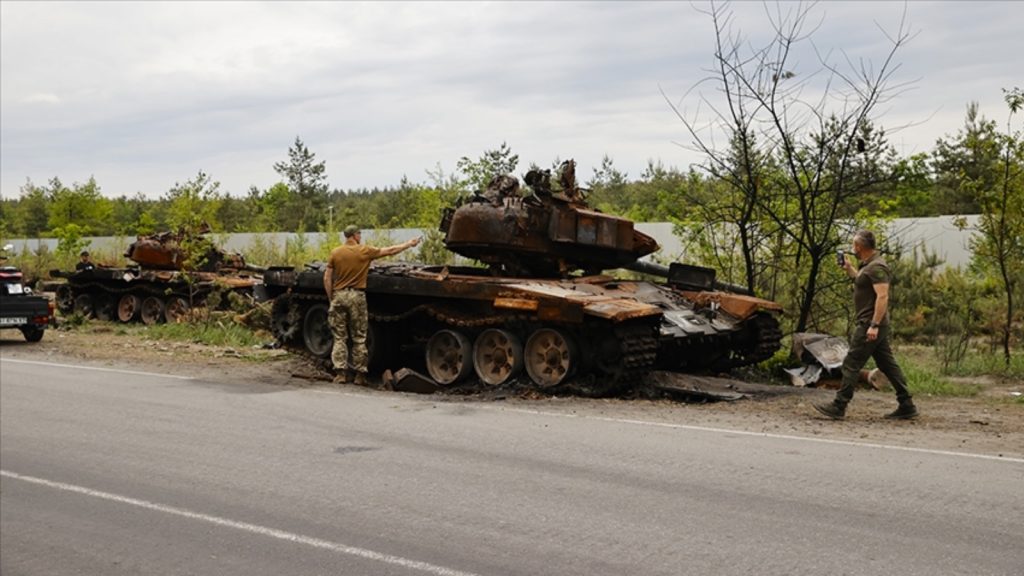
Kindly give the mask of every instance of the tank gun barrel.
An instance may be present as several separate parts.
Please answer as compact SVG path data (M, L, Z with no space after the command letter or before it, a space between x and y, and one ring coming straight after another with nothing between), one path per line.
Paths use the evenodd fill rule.
M667 279L669 276L670 268L658 263L641 260L637 260L634 262L623 267L636 272L638 272L653 275Z
M641 260L637 260L623 268L664 278L671 284L686 288L702 290L712 289L750 296L754 295L752 291L743 286L719 281L715 279L715 271L711 269L676 263L671 266L665 266L661 264Z

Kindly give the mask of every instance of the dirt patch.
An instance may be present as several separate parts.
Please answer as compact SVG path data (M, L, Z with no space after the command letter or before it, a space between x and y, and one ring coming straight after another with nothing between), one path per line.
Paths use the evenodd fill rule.
M1011 394L1024 392L1024 383L979 377L969 382L981 386L983 392L972 398L916 396L921 417L913 421L888 421L881 417L896 406L892 392L859 391L849 408L846 420L839 422L823 419L811 408L811 403L832 398L833 391L776 386L717 379L698 379L700 386L720 386L743 395L745 399L728 402L684 403L667 399L593 399L493 391L463 395L433 395L430 400L445 402L491 402L523 409L577 414L581 416L648 421L780 435L791 435L1024 458L1024 403ZM244 349L210 346L184 342L148 340L121 333L109 326L95 325L83 330L51 330L40 343L26 344L17 331L0 331L0 353L3 357L39 360L60 363L85 363L125 369L173 373L219 382L297 387L338 387L317 378L317 373L305 361L283 351L253 347ZM368 394L399 394L361 388Z

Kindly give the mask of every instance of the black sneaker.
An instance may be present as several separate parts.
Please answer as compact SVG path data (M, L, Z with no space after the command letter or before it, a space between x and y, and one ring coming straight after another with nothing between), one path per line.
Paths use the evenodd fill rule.
M834 402L822 403L823 404L814 403L812 404L813 408L823 415L835 420L841 420L845 418L845 407L841 407Z
M887 419L898 419L903 420L918 418L919 412L914 404L901 404L896 410L884 416Z

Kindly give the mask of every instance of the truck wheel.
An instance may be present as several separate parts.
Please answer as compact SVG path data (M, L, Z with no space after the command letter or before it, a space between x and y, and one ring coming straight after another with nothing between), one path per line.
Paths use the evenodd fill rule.
M89 294L81 294L74 298L73 312L81 315L86 318L90 318L93 317L94 309L94 304L93 297Z
M159 297L151 296L143 300L141 308L141 317L143 324L150 325L156 324L162 321L164 316L164 303Z
M31 342L39 342L44 335L45 329L37 326L27 326L20 328L26 341Z

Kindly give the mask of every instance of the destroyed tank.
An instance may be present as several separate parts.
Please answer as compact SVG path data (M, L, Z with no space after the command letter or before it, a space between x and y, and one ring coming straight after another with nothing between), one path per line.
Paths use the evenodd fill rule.
M573 161L567 161L560 170L557 187L552 185L550 171L532 169L525 177L526 191L513 176L499 176L485 189L444 212L440 228L449 251L480 262L483 266L431 266L401 263L375 263L370 269L366 291L370 319L368 336L371 370L410 368L425 369L436 383L447 386L474 379L488 387L515 381L528 381L543 389L566 386L591 395L606 395L639 386L650 369L658 368L679 371L722 370L763 361L779 350L781 334L775 315L782 311L778 304L723 289L712 270L678 263L666 268L639 261L659 248L654 239L636 230L632 221L590 209L575 181ZM313 263L304 270L271 267L263 276L267 296L273 298L272 329L280 344L329 362L332 340L327 320L328 303L323 288L323 263ZM624 267L664 277L665 282L617 279L602 272Z
M71 272L52 270L51 276L68 280L56 289L57 308L64 314L76 312L87 317L125 322L141 321L146 324L179 321L194 306L204 306L212 292L235 293L253 300L255 287L259 284L261 268L248 265L240 254L229 254L215 247L204 235L209 231L205 226L195 236L178 231L138 236L123 255L137 265L121 268L96 265ZM200 255L189 260L187 255L190 251ZM217 304L223 306L228 303L222 297Z

